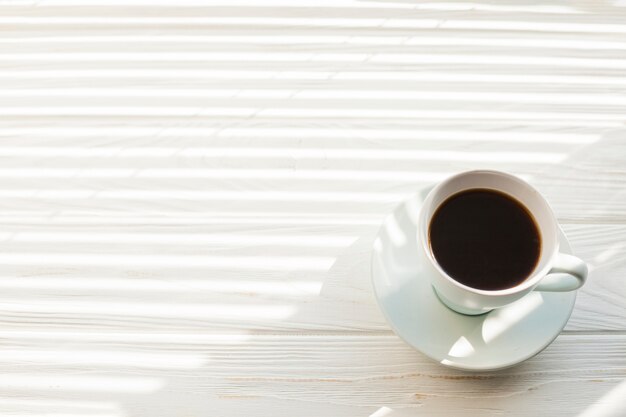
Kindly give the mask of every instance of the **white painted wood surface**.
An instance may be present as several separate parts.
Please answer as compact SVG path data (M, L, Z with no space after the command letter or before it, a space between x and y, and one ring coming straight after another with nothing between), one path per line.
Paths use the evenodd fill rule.
M475 2L377 1L100 1L6 1L0 4L0 407L0 416L95 417L218 416L563 416L598 417L626 415L626 151L626 14L617 1L481 1ZM452 173L473 168L498 168L526 177L549 198L576 252L593 266L565 332L547 350L526 363L505 371L471 374L445 369L406 346L390 331L375 304L369 282L369 247L384 216L407 195Z

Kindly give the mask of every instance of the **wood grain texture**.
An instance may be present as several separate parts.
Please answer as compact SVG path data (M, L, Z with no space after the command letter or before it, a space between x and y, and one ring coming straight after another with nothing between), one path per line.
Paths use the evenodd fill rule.
M0 248L0 276L2 324L5 328L63 324L79 331L100 329L173 331L182 328L192 331L238 330L343 331L385 331L389 329L376 304L371 288L369 262L370 250L378 225L262 225L257 224L153 225L119 225L48 224L36 226L5 225ZM623 277L626 270L623 245L626 240L626 225L563 225L575 252L592 266L589 281L579 293L575 311L566 329L590 331L626 331L626 289Z
M203 415L208 409L229 415L251 413L270 416L277 412L310 416L321 411L341 416L369 415L384 407L404 415L447 415L459 413L476 417L485 413L521 416L539 413L549 402L555 416L577 415L623 383L626 343L624 336L562 336L547 350L523 365L504 371L485 373L465 373L444 369L408 347L395 336L297 335L246 335L239 338L222 335L175 333L169 335L101 332L79 339L75 333L70 340L53 330L35 333L13 334L10 341L4 340L0 365L3 376L0 387L13 398L27 398L37 395L44 402L67 400L71 412L86 404L72 405L70 400L78 396L88 405L107 404L114 408L113 415L158 414ZM25 408L31 412L42 411L37 401ZM14 405L0 403L0 409L7 410ZM56 376L60 380L53 386L47 386Z
M529 416L622 417L626 372L626 133L625 129L626 10L615 2L471 2L281 1L158 0L103 1L15 1L0 5L0 412L2 416L92 417L227 416ZM548 349L525 364L501 372L471 374L445 369L412 350L392 334L376 306L369 280L369 251L378 228L391 209L416 191L454 173L479 168L507 170L529 181L548 198L576 253L591 265L591 273L564 333Z

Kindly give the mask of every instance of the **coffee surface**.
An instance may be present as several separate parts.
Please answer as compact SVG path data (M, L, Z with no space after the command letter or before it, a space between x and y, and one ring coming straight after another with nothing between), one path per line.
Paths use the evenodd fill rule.
M534 270L540 254L541 240L538 228L532 216L522 204L506 194L486 189L470 189L451 196L438 207L431 220L429 227L429 237L431 250L437 262L447 274L460 283L477 289L488 290L500 290L516 286L525 280Z

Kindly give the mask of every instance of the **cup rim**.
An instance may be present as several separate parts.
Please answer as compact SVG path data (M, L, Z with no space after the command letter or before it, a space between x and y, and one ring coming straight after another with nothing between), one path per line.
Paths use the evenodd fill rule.
M433 187L425 199L420 214L418 232L421 236L418 237L428 259L436 270L449 282L460 289L481 295L494 296L502 296L516 294L532 288L546 275L551 268L551 262L547 262L541 269L533 271L531 275L521 283L513 287L499 290L487 290L479 289L462 284L446 273L436 260L430 248L429 241L429 223L425 217L426 207L432 205L432 200L437 193L447 184L453 180L463 176L468 176L478 174L486 174L504 177L516 182L529 189L541 199L545 206L550 216L553 230L546 231L558 236L558 224L553 211L546 199L533 187L527 182L511 174L505 172L494 170L470 170L453 175L442 181ZM540 257L537 262L539 264L543 258L554 259L559 250L558 239L553 247L546 255ZM533 217L535 216L528 208L524 202L520 201ZM508 194L506 190L498 189L496 190ZM543 237L543 228L540 231ZM542 238L542 243L546 240ZM467 190L479 187L473 187Z

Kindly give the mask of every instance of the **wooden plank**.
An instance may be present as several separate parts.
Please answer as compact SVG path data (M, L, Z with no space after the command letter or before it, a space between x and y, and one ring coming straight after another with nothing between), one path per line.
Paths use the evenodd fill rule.
M9 334L4 331L0 358L1 388L14 402L0 403L0 411L15 410L24 414L42 412L40 403L65 401L68 409L74 412L88 406L106 408L111 415L173 415L200 414L208 409L231 415L259 415L276 415L277 410L307 416L326 411L338 416L369 415L385 407L400 415L503 415L524 416L540 413L561 416L577 415L598 402L613 389L621 390L626 373L626 336L563 335L544 352L522 365L501 372L465 373L446 369L415 352L394 336L290 335L243 335L239 338L225 335L186 333L163 335L144 333L115 334L107 331L92 334L64 333L42 327L39 331ZM624 405L614 400L605 404L615 409Z
M2 60L0 105L8 110L1 119L0 219L5 235L2 242L3 319L9 327L39 320L80 326L149 327L380 331L388 329L373 302L368 277L368 251L377 226L396 204L417 189L459 171L478 168L504 169L527 178L547 196L563 224L581 224L572 237L576 252L594 264L594 275L583 291L568 330L623 330L623 225L626 221L623 133L609 130L623 124L622 69L625 50L622 28L610 24L621 12L613 8L596 13L519 13L516 17L551 26L547 31L495 29L508 42L526 44L514 50L523 63L510 59L510 47L493 45L469 29L441 26L444 21L498 21L499 12L429 12L430 20L442 22L417 34L411 29L377 27L363 18L376 12L357 8L282 9L281 28L291 19L329 17L362 19L360 25L310 27L295 19L285 29L251 27L217 28L204 22L195 27L164 22L158 36L186 36L182 43L126 42L119 36L157 36L153 28L140 19L239 15L244 10L269 18L276 8L158 8L146 15L145 8L65 7L10 8L3 15L7 31L16 37L0 41ZM262 42L198 43L200 36L265 36L264 42L282 36L269 50ZM198 93L179 70L207 79L206 71L223 71ZM471 31L472 53L503 61L496 64L475 63L466 45L452 45L451 39L467 39ZM73 36L88 33L112 42L91 44L70 39L50 42L50 35ZM270 60L255 74L231 72L245 60ZM383 9L377 18L422 17L422 11ZM457 82L424 78L398 80L392 77L419 75L430 68L438 76L442 71ZM329 41L328 36L369 36L363 44ZM63 19L104 18L105 24L62 23ZM289 36L328 37L309 47ZM266 108L299 109L303 112L286 118ZM197 109L235 108L234 114L198 113ZM562 59L557 63L537 65L530 56ZM321 115L331 105L349 113ZM418 63L406 58L429 55L434 61ZM153 116L164 107L172 110L170 117ZM367 113L381 110L393 112L370 118ZM580 31L565 30L558 24L574 24ZM211 309L218 301L232 308L222 310ZM553 42L554 49L536 45L536 41ZM163 71L151 79L145 69ZM27 116L13 115L15 108L25 109ZM152 53L157 56L146 61L137 55ZM178 307L171 318L165 304ZM237 56L215 55L221 51L241 53ZM96 109L96 115L80 115L83 110ZM123 17L137 17L140 23L123 21ZM173 52L192 54L173 60ZM129 89L138 79L145 84ZM194 311L205 315L191 320ZM582 37L593 44L577 43Z
M291 44L286 33L246 26L222 32L209 25L209 33L176 24L159 26L161 36L185 36L177 42L127 42L123 36L153 37L159 35L141 19L239 15L244 9L264 19L279 10L272 7L248 8L159 8L146 15L145 8L51 7L6 9L7 32L18 36L0 44L4 68L1 81L5 146L21 148L1 154L6 171L0 174L0 209L11 212L37 212L43 215L101 211L206 211L243 212L252 204L262 213L284 212L351 215L358 212L381 217L414 189L458 171L477 168L502 169L528 177L552 202L561 221L576 223L624 223L624 138L606 135L609 129L623 125L622 69L625 53L622 30L609 22L620 18L620 8L597 9L595 13L577 13L575 8L546 15L521 12L516 17L554 26L548 31L496 29L512 46L521 41L521 48L494 45L471 30L441 25L461 17L469 22L498 21L499 11L430 11L429 19L440 22L417 35L374 25L362 17L374 14L379 18L421 17L424 10L366 9L352 6L343 8L281 8L286 31L296 37ZM123 148L138 146L167 148L163 157L148 157L140 152L133 157L66 158L62 148L79 146ZM297 18L353 17L365 25L334 28L302 26ZM249 157L255 149L270 147L306 148L300 152L263 157ZM86 26L58 23L64 19L103 18L109 23ZM110 42L83 43L70 36L87 32ZM241 71L242 61L263 62L262 71ZM246 38L236 43L232 36L252 36L279 43L258 45ZM206 130L181 133L190 125L214 125ZM334 148L353 151L340 157L330 155ZM157 124L159 133L150 134L140 128ZM354 36L370 36L362 44L350 44ZM474 46L452 42L467 39L472 32ZM304 44L305 37L322 39L320 44ZM195 147L209 148L209 154L193 154ZM473 54L499 62L475 62ZM372 136L373 119L378 119L377 136ZM231 39L226 47L215 32ZM214 43L197 42L201 36L212 38ZM52 33L66 38L50 43ZM233 148L227 156L214 149ZM318 156L301 155L311 148ZM19 36L33 39L24 46ZM151 177L156 169L171 170ZM283 194L271 198L269 189ZM24 144L46 148L34 151ZM593 45L577 42L581 36ZM240 55L219 55L226 50ZM142 53L156 56L140 60ZM577 25L564 30L559 24ZM124 17L140 20L130 24Z
M204 225L143 225L144 219L132 217L138 224L117 224L114 216L102 224L88 215L89 224L62 223L71 219L60 219L61 225L43 220L44 225L4 224L0 245L0 316L3 328L28 329L41 323L53 326L71 326L78 330L114 329L214 331L218 329L251 329L299 331L320 330L387 331L388 327L375 302L370 284L369 251L378 226L372 218L363 218L365 224L341 225L323 224L333 218L247 218L247 223L237 224L237 217L224 217ZM590 263L592 270L589 282L580 292L575 310L567 329L590 331L625 330L626 318L624 276L626 272L623 243L626 239L626 225L565 225L575 253ZM313 224L298 224L304 220L312 220Z
M449 126L422 124L327 124L320 126L298 123L289 127L274 123L260 127L249 121L227 125L215 123L183 127L161 122L156 126L134 120L101 125L92 120L77 123L9 121L0 124L0 133L4 138L0 153L3 167L0 171L0 211L4 214L37 212L45 216L102 212L178 212L202 213L219 211L244 214L253 206L255 212L266 213L366 214L381 218L399 202L420 188L460 171L481 168L500 169L520 175L539 188L552 204L559 219L566 223L624 223L626 178L621 166L626 150L623 133L597 128L580 129L569 127L515 128L509 123L495 125L478 123Z
M544 21L553 22L564 20L568 23L589 23L595 19L607 25L619 21L619 17L625 14L623 10L608 3L594 8L593 13L581 13L583 7L596 4L589 2L579 2L575 5L563 2L556 2L549 7L542 7L536 4L522 5L499 5L487 3L476 4L469 14L465 9L470 7L438 5L426 3L404 4L380 2L363 3L351 1L344 1L336 3L328 2L303 1L296 4L286 4L280 1L252 2L238 2L235 6L223 1L183 1L180 8L173 1L159 2L150 10L145 10L142 4L149 4L145 0L126 3L121 8L119 3L103 1L86 5L66 1L64 5L54 1L43 1L36 7L18 4L5 6L5 15L13 17L29 17L36 18L63 17L67 18L89 16L108 18L114 21L125 17L143 19L159 17L174 19L181 17L193 18L205 15L226 16L248 16L273 17L278 12L286 17L320 18L351 17L357 18L379 16L386 18L398 17L413 18L422 18L425 11L431 9L430 16L437 20L450 16L457 18L461 16L478 19L499 20L506 17L524 21L531 19L539 23ZM375 27L376 20L370 19L364 22L370 27ZM121 20L121 24L135 23ZM595 30L602 33L602 26ZM348 27L347 22L338 21ZM608 33L621 33L614 31Z
M615 227L608 225L598 225L591 227L569 225L563 228L570 237L574 252L587 261L590 265L591 270L589 280L583 289L579 293L575 308L566 330L624 330L626 321L626 310L625 306L626 286L624 279L626 272L625 246L626 230L623 226ZM601 235L604 244L595 239Z
M366 4L345 1L340 3L305 1L298 4L287 4L275 1L267 1L261 4L246 1L232 7L226 2L206 2L183 5L188 7L178 7L172 4L162 3L147 11L141 4L116 4L114 8L105 4L90 3L90 5L55 4L44 1L37 7L13 5L4 8L5 17L40 18L30 23L39 23L47 18L62 16L76 19L80 25L82 17L88 22L87 17L103 17L99 24L114 24L122 26L136 24L137 20L125 21L119 19L125 17L135 17L138 21L159 18L179 24L178 18L188 18L190 23L203 24L202 17L217 17L234 16L268 18L330 18L368 18L359 25L350 25L349 21L339 21L335 24L326 23L326 26L334 26L350 28L367 27L381 30L405 27L401 25L377 25L376 17L385 18L403 18L424 19L426 12L435 22L418 26L409 26L414 29L437 27L436 20L451 19L500 20L504 19L555 24L554 28L548 28L547 32L568 29L576 33L576 28L560 27L557 23L581 24L580 33L623 33L611 25L619 22L624 13L623 9L608 4L598 5L592 12L580 13L586 5L584 1L574 5L569 4L553 5L552 9L535 5L498 5L483 3L470 10L454 5L437 5L427 2L420 2L409 4L374 2ZM283 23L278 20L266 22L266 25ZM540 28L527 27L522 30L539 31ZM12 21L8 19L5 23L19 24L24 21ZM586 23L598 23L593 27L583 26ZM54 22L63 25L75 22ZM442 28L453 27L445 24ZM234 24L229 21L222 24ZM614 30L602 30L606 27Z

